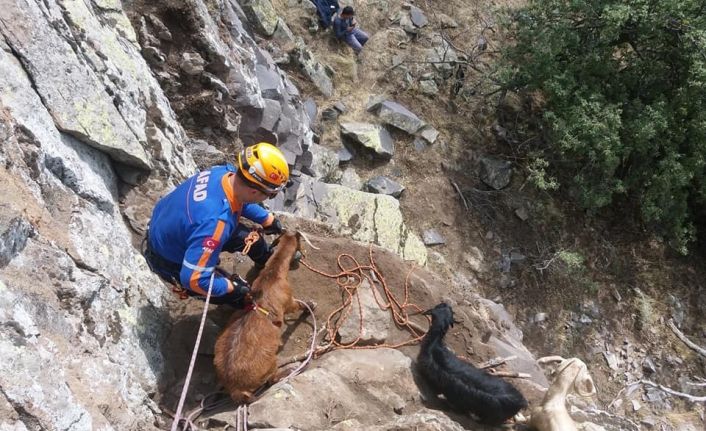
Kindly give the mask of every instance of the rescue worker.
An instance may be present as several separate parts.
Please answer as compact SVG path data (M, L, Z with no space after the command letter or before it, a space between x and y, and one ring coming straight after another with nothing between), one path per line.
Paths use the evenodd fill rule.
M286 186L289 176L289 169L283 153L273 145L266 143L259 143L244 149L238 154L237 167L230 165L216 166L195 174L158 201L153 211L147 234L145 256L151 269L166 281L179 284L187 295L205 299L209 286L211 275L215 273L210 302L216 304L228 304L238 307L242 307L244 297L249 291L249 285L238 275L228 278L215 270L221 251L234 252L243 250L246 236L252 231L239 223L239 218L244 217L262 225L266 234L282 234L282 223L258 203L275 196ZM263 266L272 252L263 235L252 245L247 255L259 266Z

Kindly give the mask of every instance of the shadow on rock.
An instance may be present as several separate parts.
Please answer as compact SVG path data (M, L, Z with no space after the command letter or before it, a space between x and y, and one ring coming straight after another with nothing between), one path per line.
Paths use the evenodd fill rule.
M153 398L165 412L175 412L188 371L201 320L203 303L197 300L188 300L184 307L175 308L175 314L152 307L144 307L140 309L138 326L146 330L139 338L141 347L149 356L152 370L158 377L158 391ZM213 365L213 350L217 337L232 315L233 309L228 306L211 306L207 315L184 406L184 412L197 407L203 398L220 390Z

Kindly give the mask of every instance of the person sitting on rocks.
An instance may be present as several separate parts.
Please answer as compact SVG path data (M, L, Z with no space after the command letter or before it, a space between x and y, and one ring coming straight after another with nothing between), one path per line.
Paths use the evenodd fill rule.
M352 47L357 56L359 54L370 37L363 31L357 27L357 23L355 17L355 12L351 6L346 6L334 20L334 30L337 38L345 41L348 45Z

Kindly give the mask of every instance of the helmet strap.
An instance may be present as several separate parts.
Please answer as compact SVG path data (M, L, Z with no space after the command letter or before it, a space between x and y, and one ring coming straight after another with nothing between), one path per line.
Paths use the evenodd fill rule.
M252 181L246 177L244 175L241 170L242 169L238 169L237 172L238 177L249 187L257 190L269 196L274 196L279 192L274 192L270 190L268 190L264 188L260 185Z

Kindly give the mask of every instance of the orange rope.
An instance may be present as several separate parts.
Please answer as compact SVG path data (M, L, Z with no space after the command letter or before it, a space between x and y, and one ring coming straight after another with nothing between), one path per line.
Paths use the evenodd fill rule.
M244 241L244 246L242 251L241 252L242 255L247 255L249 252L253 244L258 241L260 237L259 233L255 230L252 230L246 237Z
M401 304L390 291L384 278L378 269L373 258L372 244L370 244L369 251L370 265L361 265L351 254L340 254L337 259L338 268L342 271L337 274L328 274L311 266L302 259L301 263L312 271L325 277L336 279L337 284L347 296L344 300L342 305L329 314L326 325L329 344L318 348L316 352L316 357L334 349L372 349L385 347L390 348L397 348L415 343L422 339L425 334L421 333L410 324L407 309L411 308L419 313L423 310L414 303L409 303L409 278L414 268L408 272L405 280L404 293L404 300ZM359 296L356 296L359 316L359 334L353 342L345 344L335 341L335 335L352 312L353 304L353 297L365 278L368 280L373 291L373 295L378 305L384 310L390 310L397 326L408 330L414 337L410 339L396 344L381 344L365 346L356 345L362 336L364 319ZM348 267L344 266L343 259L351 260L354 266ZM382 295L378 292L377 283L383 288L385 298L378 298ZM368 275L363 271L369 271L372 276ZM339 318L333 323L335 315Z

